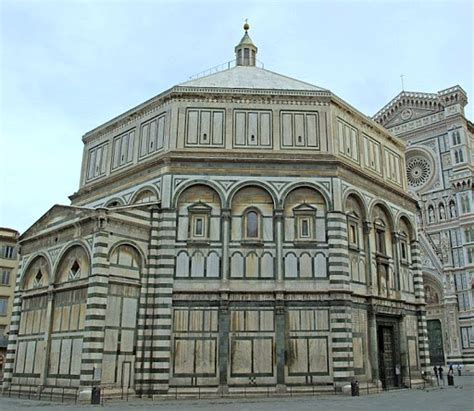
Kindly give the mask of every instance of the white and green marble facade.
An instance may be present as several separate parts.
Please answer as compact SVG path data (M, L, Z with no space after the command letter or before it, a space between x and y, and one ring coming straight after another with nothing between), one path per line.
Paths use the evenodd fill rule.
M84 393L97 383L112 389L126 385L143 395L173 394L176 390L224 392L247 388L284 391L290 387L302 389L340 390L354 378L376 385L381 379L378 329L383 325L393 330L394 364L400 366L402 379L418 379L429 370L424 292L415 215L416 203L406 192L404 144L329 91L255 67L251 61L242 65L174 87L85 135L80 189L71 196L72 206L54 206L21 237L22 259L17 284L4 383L5 388L19 384L79 387ZM255 231L249 234L251 212L256 214Z
M465 115L464 109L468 102L466 93L459 85L434 93L402 92L377 113L374 119L407 143L406 158L409 190L418 203L418 226L422 255L423 271L427 308L427 319L430 325L430 353L432 362L439 364L449 363L462 364L467 368L474 367L474 199L473 195L474 145L474 125Z

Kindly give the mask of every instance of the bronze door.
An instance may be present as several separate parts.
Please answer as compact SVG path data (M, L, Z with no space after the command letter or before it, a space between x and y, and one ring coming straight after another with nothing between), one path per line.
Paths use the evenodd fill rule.
M440 320L428 320L427 323L428 332L429 348L430 360L431 364L437 365L444 364L444 357L443 342L441 324Z
M395 370L394 357L394 344L393 327L387 326L380 326L378 334L379 344L379 359L380 377L384 388L394 387L396 384Z

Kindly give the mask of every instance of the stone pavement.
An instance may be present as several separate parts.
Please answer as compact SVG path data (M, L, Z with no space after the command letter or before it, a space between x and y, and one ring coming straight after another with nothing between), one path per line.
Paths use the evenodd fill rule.
M436 387L423 390L400 390L353 398L340 395L334 396L310 396L275 398L238 398L203 400L196 399L172 401L157 401L134 399L128 402L116 401L107 401L104 406L96 406L76 404L64 404L22 399L0 397L0 411L76 411L95 408L122 411L142 410L151 411L262 411L333 411L346 409L350 410L385 411L399 410L414 411L420 410L437 411L461 411L474 409L474 376L464 376L455 378L456 387Z

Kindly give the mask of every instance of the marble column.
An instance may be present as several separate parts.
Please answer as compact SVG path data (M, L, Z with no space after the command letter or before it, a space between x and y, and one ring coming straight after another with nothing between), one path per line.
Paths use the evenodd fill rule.
M283 283L283 235L284 231L283 226L283 220L284 216L283 213L283 209L275 209L274 214L275 223L276 257L276 275L277 283Z
M49 362L51 342L51 326L53 318L54 298L53 287L51 284L48 288L47 299L46 314L45 316L46 330L44 334L45 346L45 352L43 357L44 363L42 366L42 370L40 378L41 380L41 385L46 385L46 378L47 380Z
M230 275L230 271L229 246L231 231L231 209L222 209L222 268L221 279L224 284L228 283Z
M378 353L377 325L376 318L376 314L374 310L369 306L368 315L368 323L369 345L369 355L371 367L372 380L377 384L380 378L379 374Z
M367 285L371 290L373 283L372 273L371 254L372 256L371 247L370 236L372 229L372 224L368 221L363 222L363 235L364 245L366 257L366 279Z

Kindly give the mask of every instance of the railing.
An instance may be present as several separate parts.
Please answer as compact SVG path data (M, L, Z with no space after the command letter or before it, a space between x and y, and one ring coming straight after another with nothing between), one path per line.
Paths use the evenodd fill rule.
M215 66L200 72L189 77L189 80L193 80L202 77L215 73L233 68L237 65L237 60L235 59ZM256 65L256 67L264 69L264 64L261 60L255 59Z
M63 403L66 402L72 402L77 403L79 387L67 387L49 386L17 385L15 384L6 389L2 389L1 395L7 397L28 398L26 399L45 400L54 401Z

